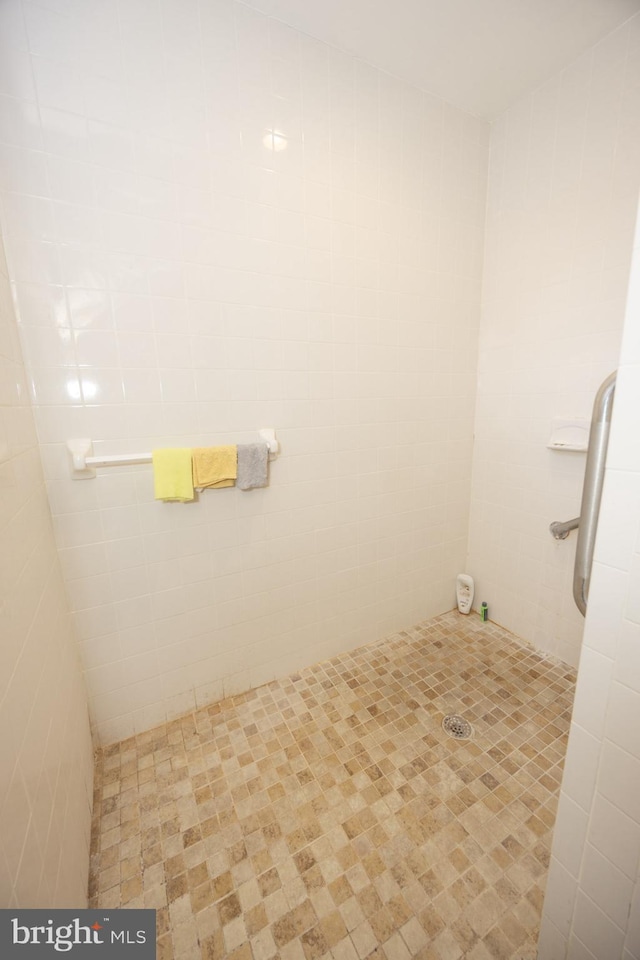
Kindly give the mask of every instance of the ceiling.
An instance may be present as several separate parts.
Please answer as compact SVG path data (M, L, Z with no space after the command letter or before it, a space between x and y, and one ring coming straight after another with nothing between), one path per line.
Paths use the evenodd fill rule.
M248 5L384 70L483 118L493 119L525 93L537 87L640 9L640 0L250 0Z

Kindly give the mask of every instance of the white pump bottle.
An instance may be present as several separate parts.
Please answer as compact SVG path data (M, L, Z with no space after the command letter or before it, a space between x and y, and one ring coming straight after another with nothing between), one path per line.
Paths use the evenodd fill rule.
M456 596L459 613L466 614L470 613L474 595L474 582L471 576L464 574L458 574L456 582Z

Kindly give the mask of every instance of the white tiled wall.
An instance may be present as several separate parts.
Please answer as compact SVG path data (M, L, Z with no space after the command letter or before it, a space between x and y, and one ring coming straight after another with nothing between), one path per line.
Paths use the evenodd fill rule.
M104 741L119 738L219 696L254 685L453 606L454 575L465 566L489 125L229 0L43 0L39 3L2 0L0 34L8 46L0 58L0 189L9 258L58 541L98 732ZM70 482L63 443L69 437L92 437L96 451L108 453L252 440L261 426L275 426L283 448L265 491L211 491L193 505L154 503L150 467L104 469L94 481Z
M53 533L10 290L3 245L0 237L0 590L0 844L0 907L77 907L86 904L93 774L93 758L85 690L71 631L70 618Z
M579 515L585 455L546 450L553 418L590 418L594 395L601 381L617 366L640 171L640 17L634 18L496 121L492 128L468 568L477 581L477 601L487 600L491 618L573 665L578 661L583 623L570 594L576 534L564 541L554 542L548 531L549 522Z
M539 960L557 960L565 957L616 960L633 960L640 955L640 607L640 289L640 223L639 219L614 405L606 475L572 725L557 823L539 949Z

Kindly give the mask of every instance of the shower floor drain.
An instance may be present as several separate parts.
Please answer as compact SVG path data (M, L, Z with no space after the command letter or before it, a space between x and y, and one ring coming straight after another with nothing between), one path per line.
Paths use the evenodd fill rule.
M450 737L461 740L470 739L473 734L473 729L470 723L463 718L457 715L449 715L444 717L442 724L443 729Z

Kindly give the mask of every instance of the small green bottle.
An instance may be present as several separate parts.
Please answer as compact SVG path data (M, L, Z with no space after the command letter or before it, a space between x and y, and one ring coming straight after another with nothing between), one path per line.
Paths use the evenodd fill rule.
M488 619L488 607L487 603L483 601L481 604L480 614L481 620L486 622Z

